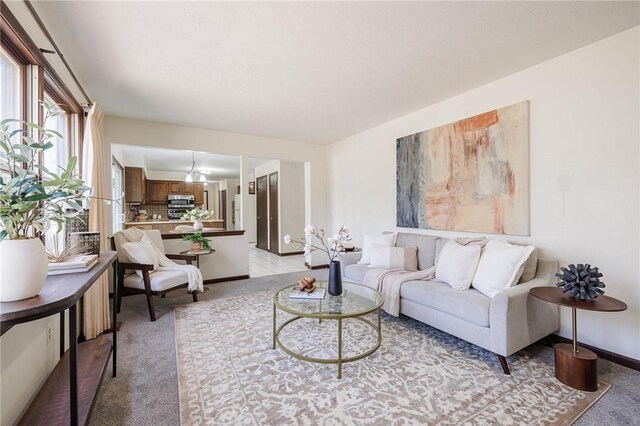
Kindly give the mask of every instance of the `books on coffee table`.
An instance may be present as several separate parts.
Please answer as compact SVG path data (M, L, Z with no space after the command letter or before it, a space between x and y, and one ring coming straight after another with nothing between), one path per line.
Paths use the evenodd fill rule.
M48 269L49 267L48 275L57 275L84 272L88 271L98 263L98 255L78 255L70 258L63 262L53 263L49 263Z
M318 288L311 293L306 292L298 290L294 288L289 295L289 298L296 299L317 300L321 300L325 297L326 289L322 288Z

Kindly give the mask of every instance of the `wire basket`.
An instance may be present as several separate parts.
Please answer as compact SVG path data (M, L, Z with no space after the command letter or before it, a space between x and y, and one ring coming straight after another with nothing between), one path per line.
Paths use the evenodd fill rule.
M90 232L72 232L68 233L68 238L69 244L74 245L79 247L84 246L88 247L90 254L100 254L100 232Z

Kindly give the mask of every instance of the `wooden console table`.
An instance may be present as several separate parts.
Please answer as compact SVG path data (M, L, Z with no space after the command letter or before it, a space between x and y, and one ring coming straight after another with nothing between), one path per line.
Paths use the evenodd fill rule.
M96 396L110 356L112 355L112 377L116 376L117 335L116 331L117 317L116 307L117 293L117 286L113 285L112 326L112 340L104 336L79 344L77 342L77 303L98 278L111 266L114 268L114 282L117 275L117 256L115 251L102 251L98 263L88 272L52 276L48 277L42 290L38 296L20 301L0 303L0 336L15 325L32 321L60 313L60 360L45 382L18 424L76 425L88 423ZM69 350L64 352L64 311L69 309Z
M598 390L597 371L597 355L589 349L578 346L577 339L577 309L605 312L614 312L627 310L627 306L624 302L605 295L599 295L596 299L585 301L576 299L565 293L558 287L535 287L530 290L530 294L542 300L559 305L572 308L572 344L560 343L554 345L555 365L555 376L561 382L575 389L592 392Z

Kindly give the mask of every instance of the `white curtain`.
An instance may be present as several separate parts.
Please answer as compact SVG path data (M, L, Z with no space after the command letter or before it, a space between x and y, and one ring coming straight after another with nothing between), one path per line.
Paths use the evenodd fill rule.
M111 207L108 202L103 200L111 198L110 148L105 144L103 134L103 119L104 115L100 107L94 102L88 114L85 126L83 142L83 176L87 185L96 189L89 203L89 231L100 232L101 236L101 250L108 250L108 240L111 234ZM110 327L109 290L109 268L94 284L85 295L83 301L84 336L88 339L92 339Z

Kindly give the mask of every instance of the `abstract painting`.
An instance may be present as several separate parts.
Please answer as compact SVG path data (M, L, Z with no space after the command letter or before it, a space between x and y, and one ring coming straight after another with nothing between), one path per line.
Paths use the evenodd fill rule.
M529 105L527 100L510 106L490 111L429 130L397 139L397 227L519 235L529 235Z

